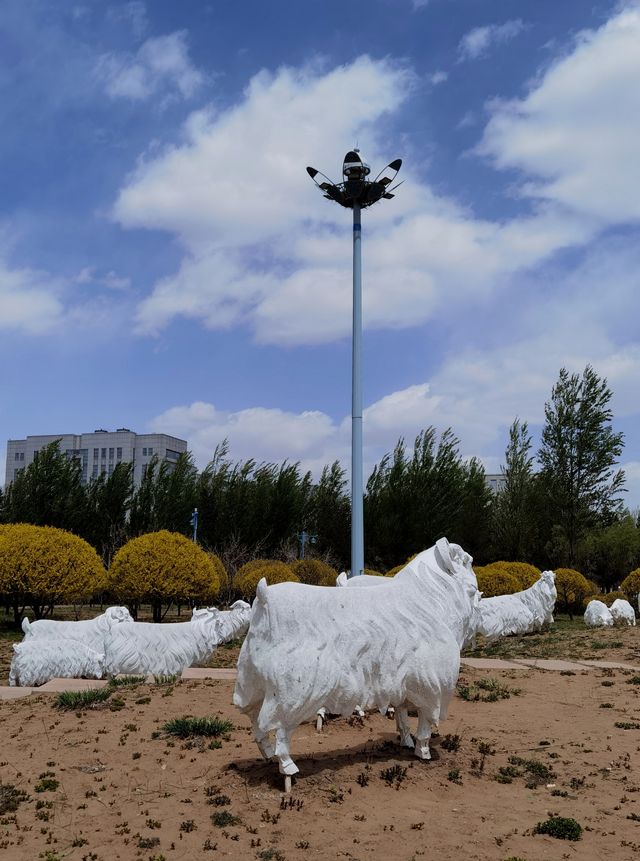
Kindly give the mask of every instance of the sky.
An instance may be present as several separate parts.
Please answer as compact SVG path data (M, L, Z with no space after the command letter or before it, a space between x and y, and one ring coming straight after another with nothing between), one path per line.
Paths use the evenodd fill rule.
M0 0L0 465L5 465L5 441L33 434L84 433L101 428L170 433L186 439L200 468L227 437L232 458L298 462L315 473L337 458L348 467L350 446L351 213L322 198L304 170L310 164L337 181L345 152L357 144L375 174L394 158L403 158L398 194L363 213L364 377L364 458L367 471L403 436L409 444L423 427L454 428L463 457L479 456L490 473L499 471L513 418L527 421L537 439L560 367L579 372L589 363L610 382L615 429L625 433L626 504L640 506L640 4L576 0L275 0L214 0L210 2L63 0Z

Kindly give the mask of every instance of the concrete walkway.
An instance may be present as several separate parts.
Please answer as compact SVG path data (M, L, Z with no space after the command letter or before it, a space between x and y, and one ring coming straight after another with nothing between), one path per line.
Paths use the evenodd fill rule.
M500 659L464 658L460 661L464 667L497 671L538 669L539 670L577 673L597 669L617 669L640 673L640 666L618 662L591 660L574 661L555 659L521 658L506 660ZM34 694L55 694L64 691L78 691L102 688L108 683L104 680L76 679L53 679L46 684L36 688L24 687L0 687L0 701L20 699ZM233 681L237 675L236 668L187 668L181 675L181 679L187 681L211 679Z

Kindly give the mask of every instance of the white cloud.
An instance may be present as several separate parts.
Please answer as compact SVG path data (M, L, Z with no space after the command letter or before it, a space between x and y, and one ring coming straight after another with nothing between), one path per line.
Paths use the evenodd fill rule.
M571 51L547 70L523 100L494 104L479 151L491 157L498 167L520 169L533 178L522 190L524 194L552 201L608 223L636 221L640 218L640 196L637 192L640 182L640 49L640 8L635 5L621 11L599 29L581 33Z
M107 18L113 21L125 21L131 28L132 33L139 38L148 28L148 23L147 12L145 3L140 0L133 0L118 6L112 6L107 9Z
M507 20L502 24L495 24L474 28L463 36L458 47L458 57L459 61L475 60L487 54L491 48L505 43L511 40L521 33L525 27L521 19Z
M59 323L63 315L63 307L60 297L63 284L46 273L25 268L13 269L0 259L0 330L11 330L23 332L30 335L38 335L55 328Z
M177 234L188 251L178 272L159 281L137 310L137 331L157 333L176 316L202 320L210 329L249 323L261 343L324 343L347 335L350 324L350 248L347 237L349 214L322 200L302 169L306 160L328 171L347 141L362 140L372 164L382 166L394 153L383 156L376 132L384 116L401 104L413 79L403 68L365 58L327 72L316 67L259 74L251 82L241 103L222 113L195 112L184 127L184 142L141 162L115 201L114 215L124 226L162 229ZM585 220L564 217L551 206L504 224L480 220L454 202L437 196L408 171L397 199L365 214L365 324L370 327L400 328L425 322L445 303L453 307L497 290L507 275L537 263L559 248L585 241L593 229Z
M438 70L431 74L428 79L433 86L437 86L447 81L449 76L448 73L443 70Z
M102 274L96 273L95 267L84 267L74 279L75 283L82 285L86 285L93 284L107 288L109 290L120 291L124 291L129 288L131 283L128 277L119 276L116 272L112 270Z
M191 98L204 82L203 74L193 66L189 58L186 40L186 31L177 31L169 35L150 38L143 43L136 54L107 53L101 56L96 66L96 73L111 98L124 98L133 101L145 100L158 93L178 93L184 98Z

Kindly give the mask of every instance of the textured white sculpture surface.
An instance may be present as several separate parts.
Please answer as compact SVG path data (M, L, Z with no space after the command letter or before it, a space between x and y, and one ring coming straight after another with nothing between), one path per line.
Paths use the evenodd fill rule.
M105 612L91 620L73 621L59 621L44 619L38 620L30 623L26 616L22 622L22 629L25 635L25 640L29 638L63 638L77 640L98 652L104 652L105 644L105 637L113 626L125 622L133 622L132 618L127 608L122 606L108 607Z
M241 635L247 629L250 609L246 602L240 601L235 603L230 611L220 611L215 608L204 608L194 611L191 620L187 622L162 624L133 622L113 626L106 638L105 645L106 656L105 670L108 675L126 674L145 675L175 675L195 663L208 659L220 643Z
M42 637L32 636L13 646L14 654L11 664L9 678L9 686L29 686L34 687L44 684L53 678L102 678L104 670L104 653L96 651L79 640L62 637Z
M502 636L535 632L553 623L553 612L557 594L555 584L555 574L551 571L545 571L538 580L528 589L516 593L480 599L481 622L478 631L491 642Z
M248 634L240 654L234 702L252 721L255 739L264 757L278 756L280 771L288 776L299 771L289 754L292 731L303 721L314 720L320 707L339 715L349 715L358 707L383 711L394 705L405 722L402 743L412 747L420 758L429 758L430 727L444 718L458 677L461 646L474 636L478 622L478 590L468 554L444 539L417 557L394 578L372 588L342 589L287 583L268 586L263 578L258 585ZM415 745L406 724L406 708L418 709L418 724ZM275 746L268 735L275 730Z
M612 627L614 624L614 620L610 610L602 601L596 600L592 600L587 605L584 616L585 625L588 627Z
M622 625L635 626L636 622L635 617L635 613L631 604L626 599L616 599L612 604L610 609L615 625Z

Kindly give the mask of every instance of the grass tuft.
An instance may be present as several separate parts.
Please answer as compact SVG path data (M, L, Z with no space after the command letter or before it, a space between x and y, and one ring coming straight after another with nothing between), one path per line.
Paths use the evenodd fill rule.
M222 720L216 717L206 717L200 718L186 717L171 720L163 725L164 732L182 739L205 736L210 737L216 737L227 734L234 729L234 725L228 720Z
M112 692L109 687L97 689L90 689L82 691L67 691L59 693L54 702L55 707L62 710L80 710L106 701L110 697Z

